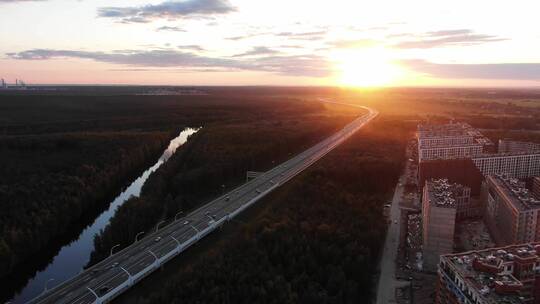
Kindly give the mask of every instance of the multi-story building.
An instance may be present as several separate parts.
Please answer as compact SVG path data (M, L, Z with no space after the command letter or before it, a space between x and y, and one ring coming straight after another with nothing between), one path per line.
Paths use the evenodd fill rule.
M424 185L426 181L433 179L447 178L449 181L461 184L471 188L471 196L480 196L482 183L484 178L482 174L470 158L459 158L461 159L432 160L424 161L418 164L418 185ZM470 216L480 216L481 214L478 209L471 212Z
M430 160L442 159L465 158L470 158L474 157L483 153L483 144L466 144L455 146L444 146L425 148L419 148L419 161Z
M536 152L511 154L487 154L473 157L473 161L484 176L498 174L504 174L516 178L526 178L540 175L540 151Z
M469 125L464 123L452 123L440 125L418 125L417 130L418 152L419 161L439 159L466 158L470 158L485 152L483 147L492 145L491 141Z
M530 153L536 151L540 151L540 144L531 142L516 141L508 139L500 139L498 146L498 152L503 154L508 153Z
M428 148L444 146L466 145L475 143L473 135L464 135L458 136L454 136L424 136L418 138L418 146L422 148Z
M538 176L533 178L533 187L532 185L533 194L535 197L535 198L540 200L540 176Z
M426 182L422 199L423 251L423 268L427 271L436 271L440 255L453 252L456 219L458 216L458 210L469 203L470 195L470 188L457 184L451 184L445 179L439 179Z
M526 304L540 304L540 243L529 243L498 248L493 248L456 254L449 254L441 256L438 268L438 281L436 303L441 304Z
M486 178L487 192L487 198L485 214L485 220L495 241L499 245L506 245L523 243L540 241L540 201L534 198L522 182L516 179L500 174L495 175L490 175Z
M432 137L455 137L462 136L466 134L465 129L472 129L472 127L465 123L454 123L452 122L447 124L419 124L417 127L417 134L419 138Z

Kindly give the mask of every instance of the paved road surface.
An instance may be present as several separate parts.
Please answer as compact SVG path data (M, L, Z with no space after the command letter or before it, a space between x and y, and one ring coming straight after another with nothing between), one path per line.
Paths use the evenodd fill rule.
M209 229L221 224L296 175L325 155L378 115L377 111L365 107L369 113L357 119L338 132L318 144L245 184L220 197L172 223L151 234L60 285L32 300L28 303L71 303L75 304L92 303L97 303L111 295L114 289L134 279L141 280L137 276L146 275L158 259L168 257L172 258L214 229Z
M402 186L406 179L406 173L409 167L406 167L405 172L400 178L399 183L396 187L392 201L389 218L391 221L388 228L381 260L380 271L380 275L378 284L377 299L376 304L383 304L396 303L395 292L396 288L409 285L409 282L396 280L395 276L396 272L396 264L399 242L400 230L401 226L400 219L400 202L403 192L403 186Z

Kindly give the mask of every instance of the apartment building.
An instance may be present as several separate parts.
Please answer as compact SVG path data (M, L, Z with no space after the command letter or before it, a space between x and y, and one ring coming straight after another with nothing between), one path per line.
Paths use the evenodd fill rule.
M540 241L540 201L533 196L528 189L525 188L525 184L514 178L501 174L487 176L486 180L487 192L487 198L485 214L485 220L490 231L495 240L498 245L506 245L523 243Z
M470 158L481 154L485 152L484 147L492 145L491 141L485 137L478 131L465 123L449 123L451 124L433 125L418 125L417 130L418 152L419 161L442 159L465 158Z
M486 154L473 157L473 161L484 176L499 174L505 174L511 177L518 178L526 178L540 175L540 152L533 152L531 153L507 154Z
M469 203L470 197L470 188L457 184L449 183L447 179L438 179L426 182L422 199L423 251L423 257L424 261L423 268L427 271L436 271L440 255L453 252L456 220L458 216L458 210Z
M529 153L535 151L540 151L540 144L531 142L517 141L512 140L508 139L500 139L498 146L498 152L503 154L510 153Z
M540 176L538 176L533 178L533 184L532 188L533 194L535 197L535 198L540 200Z
M438 267L438 281L436 303L441 304L462 304L540 304L540 243L529 243L454 254L441 255Z

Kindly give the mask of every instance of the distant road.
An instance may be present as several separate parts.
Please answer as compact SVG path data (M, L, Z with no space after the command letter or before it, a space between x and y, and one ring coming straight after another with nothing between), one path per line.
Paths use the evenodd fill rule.
M395 295L397 288L409 285L409 282L397 280L396 277L396 264L398 251L401 226L400 216L400 200L403 194L403 185L405 181L409 164L407 162L404 172L400 178L397 186L396 186L391 205L389 218L390 222L387 232L380 264L380 273L377 293L376 304L382 304L397 303Z
M289 160L279 165L248 182L212 201L187 215L153 233L88 269L78 275L30 301L29 303L71 303L75 304L92 303L106 303L137 283L165 263L217 228L236 216L251 205L313 164L346 140L378 115L376 110L355 105L345 104L366 109L368 113L358 118L333 135Z

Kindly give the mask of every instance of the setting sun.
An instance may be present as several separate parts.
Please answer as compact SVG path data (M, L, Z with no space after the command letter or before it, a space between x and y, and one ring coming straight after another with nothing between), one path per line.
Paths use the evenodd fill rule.
M369 49L341 51L337 52L332 56L336 63L337 74L336 79L337 83L344 86L361 87L378 87L391 85L395 84L403 75L402 69L393 62L384 49L374 48Z

